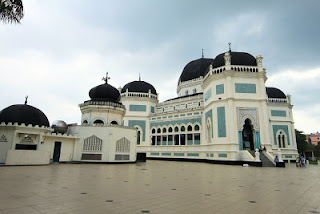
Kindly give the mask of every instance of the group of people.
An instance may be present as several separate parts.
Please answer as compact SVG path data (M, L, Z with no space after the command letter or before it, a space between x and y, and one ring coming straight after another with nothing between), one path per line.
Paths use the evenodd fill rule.
M301 157L297 157L296 160L296 167L300 167L298 166L302 167L306 167L306 161L304 157L302 155Z

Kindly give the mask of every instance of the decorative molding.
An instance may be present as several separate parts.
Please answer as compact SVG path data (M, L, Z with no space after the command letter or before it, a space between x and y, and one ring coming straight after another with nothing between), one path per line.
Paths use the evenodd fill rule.
M102 149L102 139L101 139L94 135L92 135L92 136L85 139L84 138L83 151L101 151Z
M249 108L251 107L246 108L242 107L238 107L237 109L238 125L238 130L243 130L243 125L244 127L245 121L246 119L250 119L252 123L253 127L254 130L256 131L260 130L259 123L259 118L257 114L257 108Z
M6 139L5 135L2 135L0 138L0 142L8 142L7 137Z
M130 151L130 141L126 138L124 137L122 138L117 141L116 142L116 152L124 152L129 153Z
M20 144L34 144L34 143L30 136L26 136L21 140Z

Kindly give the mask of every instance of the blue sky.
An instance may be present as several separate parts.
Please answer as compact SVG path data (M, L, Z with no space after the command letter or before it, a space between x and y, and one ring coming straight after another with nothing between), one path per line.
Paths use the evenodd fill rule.
M111 77L110 83L116 87L123 86L130 81L138 80L140 72L142 80L152 83L159 93L160 101L175 97L177 82L183 68L188 62L200 58L202 47L206 58L214 58L219 54L228 50L228 42L232 42L232 50L246 52L255 56L260 55L264 56L263 65L267 70L267 86L279 87L286 94L291 94L294 112L295 127L308 133L320 131L320 102L318 94L320 87L320 42L320 30L318 22L320 18L320 1L315 0L299 1L292 0L274 1L240 1L236 0L222 1L200 0L196 1L180 0L171 1L167 0L158 1L138 0L134 1L64 0L24 0L25 15L20 25L0 24L0 31L1 95L0 110L10 105L24 102L25 96L29 96L29 104L38 107L47 115L51 123L59 118L69 123L80 122L81 114L77 104L89 99L88 92L92 87L103 83L101 79L107 71Z

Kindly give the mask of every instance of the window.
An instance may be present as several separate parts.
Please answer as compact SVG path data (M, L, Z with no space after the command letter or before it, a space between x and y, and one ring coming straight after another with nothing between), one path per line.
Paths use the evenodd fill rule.
M152 133L154 134L155 133L155 129L152 129Z
M86 120L84 120L82 124L83 125L88 125L88 121Z
M84 138L83 151L101 151L102 149L102 139L101 139L94 135L93 135L89 137L85 139Z
M166 128L163 128L163 133L166 133L167 132Z
M188 131L192 131L192 126L190 124L187 128Z
M130 141L124 137L122 138L117 141L116 142L116 152L130 152Z
M169 127L168 132L172 133L171 132L173 131L172 127Z
M277 138L279 148L285 148L286 146L286 137L284 132L282 131L280 131Z
M113 121L109 124L114 125L118 125L118 122L117 121Z
M183 125L181 128L181 131L185 131L185 127Z
M197 89L194 88L193 90L193 94L196 94L197 93Z
M161 133L161 129L159 127L157 130L157 133Z
M194 130L198 131L200 129L199 125L195 125L195 126Z
M179 128L177 127L175 127L174 131L177 132L179 132Z
M189 93L188 90L186 90L185 93L186 97Z
M140 145L141 141L141 132L139 131L137 131L137 145Z
M102 120L98 119L94 121L93 124L93 125L98 126L103 126L104 124L104 122Z

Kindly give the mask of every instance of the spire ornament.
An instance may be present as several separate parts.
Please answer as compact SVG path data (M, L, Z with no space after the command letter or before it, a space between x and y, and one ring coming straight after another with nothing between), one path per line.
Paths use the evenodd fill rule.
M231 52L231 42L227 43L229 44L229 52Z
M106 72L106 77L103 77L102 80L106 82L107 85L108 81L110 78L108 75L108 72Z
M25 105L27 105L28 95L25 97Z

